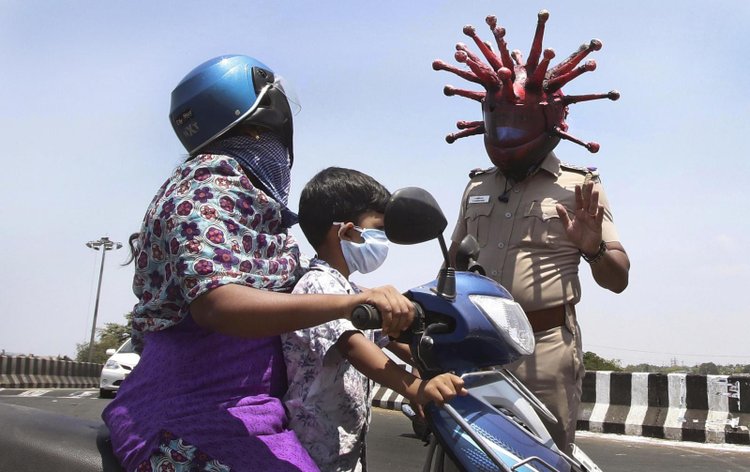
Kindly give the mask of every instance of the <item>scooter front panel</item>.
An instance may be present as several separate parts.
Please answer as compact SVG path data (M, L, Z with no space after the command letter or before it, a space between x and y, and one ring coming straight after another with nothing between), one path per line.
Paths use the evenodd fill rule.
M571 470L568 462L559 454L547 448L517 423L471 395L463 397L457 397L449 403L481 438L508 469L534 456L559 471L566 472ZM470 436L447 412L433 405L429 405L427 409L430 423L437 438L444 449L467 471L496 471L500 470ZM533 460L515 469L519 471L545 471L550 470L539 461Z
M436 365L431 366L431 370L450 371L460 374L480 368L505 365L518 359L522 355L506 341L498 329L476 305L469 299L469 295L485 295L512 300L511 295L500 285L492 279L469 272L456 272L456 295L455 299L448 299L440 296L435 292L436 282L432 281L428 284L411 289L408 293L409 298L420 304L425 311L428 322L436 319L447 319L450 331L431 334L433 341L430 358Z

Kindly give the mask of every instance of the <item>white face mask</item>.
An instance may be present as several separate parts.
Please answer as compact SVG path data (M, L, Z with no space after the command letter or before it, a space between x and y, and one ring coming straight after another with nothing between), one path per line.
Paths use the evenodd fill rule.
M374 271L384 263L388 253L388 240L384 231L370 228L365 229L354 226L354 229L360 232L364 242L358 243L343 239L340 241L344 258L351 274L356 271L365 274ZM334 224L344 225L342 223L334 222Z

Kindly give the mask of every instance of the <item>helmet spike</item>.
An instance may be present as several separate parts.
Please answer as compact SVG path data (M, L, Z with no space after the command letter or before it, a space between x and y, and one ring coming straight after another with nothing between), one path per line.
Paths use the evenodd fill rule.
M530 79L527 81L526 86L528 89L532 89L536 90L541 89L548 67L550 62L555 56L554 50L550 49L545 49L542 62L537 66L532 75Z
M506 33L505 29L501 27L493 26L492 29L493 35L495 38L503 65L513 71L513 62L506 43L504 37Z
M455 133L450 134L445 137L446 141L450 144L454 143L457 140L466 137L474 135L483 134L485 130L484 124L482 122L480 125L472 128L467 128Z
M503 85L502 90L503 97L509 102L514 103L518 101L518 97L515 92L512 80L512 74L510 69L503 67L496 72Z
M433 69L437 71L444 70L453 73L466 80L482 85L482 81L472 72L457 68L444 62L440 60L435 60L432 64Z
M549 93L555 92L565 85L579 76L588 71L594 71L596 68L596 61L591 60L567 73L557 76L549 80L544 87L545 91Z
M480 126L484 126L483 121L469 121L461 120L456 123L457 128L461 130L466 129L474 128Z
M453 55L458 62L467 64L472 72L478 77L481 82L488 90L499 88L500 84L500 81L497 74L488 66L482 62L473 60L466 51L460 50Z
M602 42L597 39L592 39L589 44L582 44L577 51L572 54L562 62L553 68L550 72L550 78L554 78L558 76L569 72L576 66L589 54L593 51L599 51L602 47Z
M446 96L460 96L474 100L480 102L485 98L486 94L485 92L481 92L462 89L456 88L450 85L446 85L443 91Z
M576 103L600 99L608 99L614 101L618 100L620 97L619 91L613 90L607 93L593 94L582 95L576 96L566 96L562 97L562 101L564 105L574 104Z
M538 14L538 19L535 34L526 64L526 69L529 74L533 74L537 67L542 50L542 45L544 34L545 24L549 17L549 12L546 10L541 10Z
M471 25L466 25L463 29L464 34L472 38L477 45L477 46L485 57L493 70L497 70L503 66L501 59L497 57L497 55L478 37L476 33L476 29Z
M582 146L586 148L589 152L593 153L597 153L601 146L597 143L592 141L587 143L567 133L557 126L555 126L552 131L553 134L563 139L573 142Z
M461 51L465 52L468 57L468 58L477 63L483 63L480 57L472 52L465 43L458 42L455 47L457 51Z
M512 51L511 55L514 61L517 65L523 65L523 56L520 50L516 49Z

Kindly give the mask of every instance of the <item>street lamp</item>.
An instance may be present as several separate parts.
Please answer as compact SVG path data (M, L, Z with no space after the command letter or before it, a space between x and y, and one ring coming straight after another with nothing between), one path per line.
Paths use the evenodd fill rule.
M102 250L102 254L95 305L92 327L88 351L88 362L91 363L93 354L93 346L97 319L98 309L104 264L106 253L109 250L116 250L122 248L122 243L113 241L112 242L106 235L98 240L86 242L86 246L97 251Z

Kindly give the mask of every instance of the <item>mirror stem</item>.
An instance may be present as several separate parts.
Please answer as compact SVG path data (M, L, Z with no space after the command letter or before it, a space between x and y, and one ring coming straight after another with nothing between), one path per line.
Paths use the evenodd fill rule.
M440 296L449 299L455 299L456 295L456 286L455 271L453 267L451 267L449 257L448 250L444 239L442 235L438 235L438 239L445 259L445 266L440 270L437 282L436 292Z
M444 239L442 235L439 235L437 239L438 239L444 258L445 263L444 267L448 268L452 267L449 256L448 248L447 247Z

